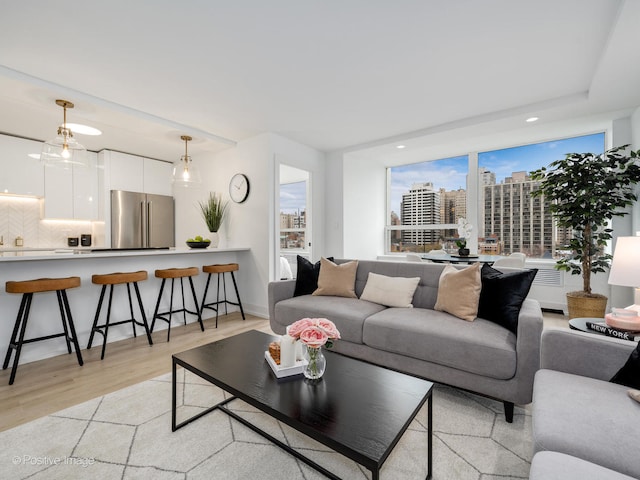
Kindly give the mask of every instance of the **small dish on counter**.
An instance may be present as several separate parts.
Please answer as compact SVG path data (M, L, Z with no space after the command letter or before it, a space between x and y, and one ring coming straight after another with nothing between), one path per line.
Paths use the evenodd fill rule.
M204 242L206 241L199 242L195 242L197 241L191 242L187 241L186 243L189 248L207 248L212 243L210 242Z

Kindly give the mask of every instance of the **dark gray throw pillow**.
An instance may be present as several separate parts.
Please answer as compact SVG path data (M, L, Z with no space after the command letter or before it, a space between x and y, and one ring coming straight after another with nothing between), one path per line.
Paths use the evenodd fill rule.
M537 273L537 269L533 269L504 273L491 267L487 264L484 264L481 271L482 286L477 316L494 322L517 334L519 311L529 292L532 283Z
M318 280L321 262L319 261L314 264L302 256L298 255L297 258L297 266L296 283L294 292L294 296L309 295L313 293L318 287ZM329 257L328 260L333 261L334 257Z
M636 389L640 389L640 341L634 350L633 350L625 364L614 376L610 381L611 382L627 386Z

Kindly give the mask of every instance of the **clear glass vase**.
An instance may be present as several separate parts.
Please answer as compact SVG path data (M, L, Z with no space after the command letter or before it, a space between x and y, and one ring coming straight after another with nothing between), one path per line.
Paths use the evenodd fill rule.
M321 347L316 348L307 346L304 353L305 359L309 362L305 366L303 372L306 378L314 380L320 379L324 374L326 367L326 360L322 352Z

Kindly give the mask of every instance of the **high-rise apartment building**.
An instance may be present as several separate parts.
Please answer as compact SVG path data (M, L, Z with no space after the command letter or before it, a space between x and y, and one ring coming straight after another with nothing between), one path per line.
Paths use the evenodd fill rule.
M436 224L441 223L441 204L440 195L431 182L413 184L409 192L402 195L401 210L401 222L403 226L410 225L415 225ZM432 244L437 243L442 234L438 231L430 230L411 230L402 232L402 239L403 243L412 243L418 245Z
M507 254L515 252L522 252L530 256L538 257L543 256L553 256L557 235L549 208L549 203L540 197L532 198L531 191L537 188L537 182L532 181L526 172L514 172L511 177L507 177L502 184L484 186L484 238L496 238L500 245L500 253Z
M465 189L460 188L457 190L447 191L443 188L440 188L439 192L440 196L440 218L441 223L452 224L456 224L459 218L467 218L467 194ZM453 230L445 230L445 237L454 237L458 230Z

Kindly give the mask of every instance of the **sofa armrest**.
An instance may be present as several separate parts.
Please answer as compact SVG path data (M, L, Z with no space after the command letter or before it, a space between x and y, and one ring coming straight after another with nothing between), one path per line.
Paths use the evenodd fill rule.
M275 318L275 306L279 301L292 298L295 291L296 279L289 279L291 280L277 281L273 281L268 284L268 294L269 316L270 320Z
M540 362L540 340L543 327L543 315L538 301L536 300L527 298L523 303L520 310L518 321L516 348L517 361L516 376L519 385L517 397L520 399L515 403L524 404L531 402L533 388L533 381L535 374L539 368Z
M609 381L618 370L624 365L635 345L631 342L580 331L561 328L548 328L543 331L541 343L541 368L550 369L567 373Z

